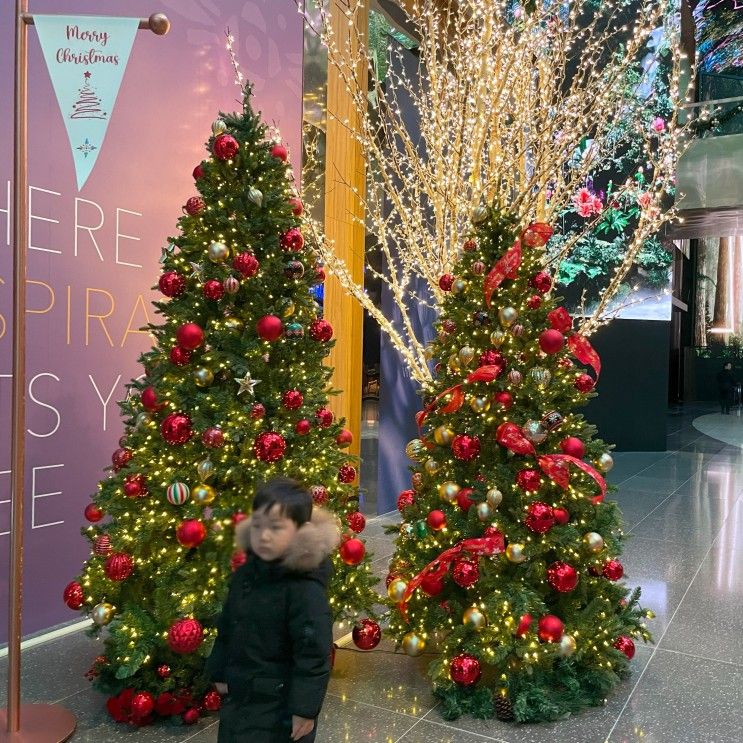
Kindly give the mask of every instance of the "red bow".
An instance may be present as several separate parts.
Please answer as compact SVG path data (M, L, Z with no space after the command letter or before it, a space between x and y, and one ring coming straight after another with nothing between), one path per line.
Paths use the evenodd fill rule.
M595 373L597 381L601 371L601 361L599 356L588 340L588 339L578 333L574 333L568 337L568 345L572 353L580 362L591 366Z
M486 307L490 308L490 304L492 296L495 290L503 281L507 277L518 268L521 262L522 255L521 250L521 242L517 239L512 246L498 261L487 276L484 283L484 295Z

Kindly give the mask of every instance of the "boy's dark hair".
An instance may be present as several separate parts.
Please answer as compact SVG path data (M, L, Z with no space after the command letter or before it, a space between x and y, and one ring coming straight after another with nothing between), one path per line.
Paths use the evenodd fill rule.
M290 478L278 477L265 482L257 489L253 504L253 511L270 511L274 506L279 505L280 513L295 522L296 526L301 526L310 520L312 513L313 501L309 491L298 482Z

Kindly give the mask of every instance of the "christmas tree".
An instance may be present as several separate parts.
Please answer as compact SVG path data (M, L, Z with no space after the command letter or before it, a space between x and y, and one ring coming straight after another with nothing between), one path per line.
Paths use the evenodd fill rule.
M79 95L77 100L73 105L73 109L70 115L70 119L106 119L107 113L100 108L101 104L101 100L93 88L90 79L93 74L87 71L84 74L84 84L79 90Z
M230 570L246 559L233 545L234 525L248 515L257 483L277 475L291 476L310 487L315 502L336 512L347 531L336 556L330 595L336 619L354 619L377 600L364 543L354 535L364 529L364 516L359 512L354 461L344 451L352 439L327 406L330 369L322 364L332 344L333 331L311 296L311 288L325 279L301 233L302 202L294 193L284 144L266 139L267 129L250 106L250 88L246 88L243 114L222 115L212 126L208 157L193 173L199 194L188 199L179 223L180 233L163 252L159 290L169 299L155 303L163 323L150 326L156 345L141 357L145 377L131 383L128 399L121 405L127 429L112 457L113 467L84 513L91 525L83 530L93 549L80 578L66 586L65 603L93 618L95 633L105 628L105 652L90 671L100 689L114 694L108 708L116 719L143 725L158 716L181 714L187 723L198 717L198 707L219 708L219 698L203 676Z
M441 276L440 285L446 296L430 356L437 361L435 380L424 387L425 407L417 417L422 437L409 442L407 453L414 461L411 489L399 494L398 506L403 516L387 582L392 609L390 630L407 653L418 656L430 645L438 654L429 671L444 716L452 719L466 712L479 717L498 716L523 722L555 719L590 705L598 705L627 670L636 639L651 639L642 620L651 614L638 607L639 590L631 592L619 582L624 570L618 559L623 538L620 512L615 503L605 500L607 488L603 475L613 464L606 444L593 437L595 430L576 410L589 399L601 369L600 359L586 338L572 331L572 318L551 294L553 278L543 269L545 245L553 233L548 225L536 222L520 232L512 218L496 209L479 206L473 214L474 233L467 237L454 273Z

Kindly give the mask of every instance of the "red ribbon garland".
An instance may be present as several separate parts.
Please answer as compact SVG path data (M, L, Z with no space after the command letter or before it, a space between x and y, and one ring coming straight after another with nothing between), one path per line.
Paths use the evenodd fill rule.
M568 345L571 352L580 362L590 366L594 371L596 375L596 380L598 380L601 370L601 361L599 356L586 337L574 332L568 338Z
M491 299L494 292L506 278L520 266L522 257L521 247L521 243L518 238L512 246L498 261L493 267L486 278L484 284L484 297L486 307L490 308Z
M442 553L419 572L408 584L405 592L398 606L404 620L407 621L407 604L412 595L426 577L430 575L436 578L443 576L448 571L451 564L459 555L465 552L475 556L490 556L503 552L505 548L505 541L503 535L499 532L491 536L464 540Z

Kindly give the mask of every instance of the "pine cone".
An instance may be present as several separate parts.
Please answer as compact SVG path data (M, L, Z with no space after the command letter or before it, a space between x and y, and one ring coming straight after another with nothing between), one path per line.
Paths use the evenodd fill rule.
M513 708L511 701L507 697L497 694L495 698L495 704L496 716L499 721L510 722L514 721Z

